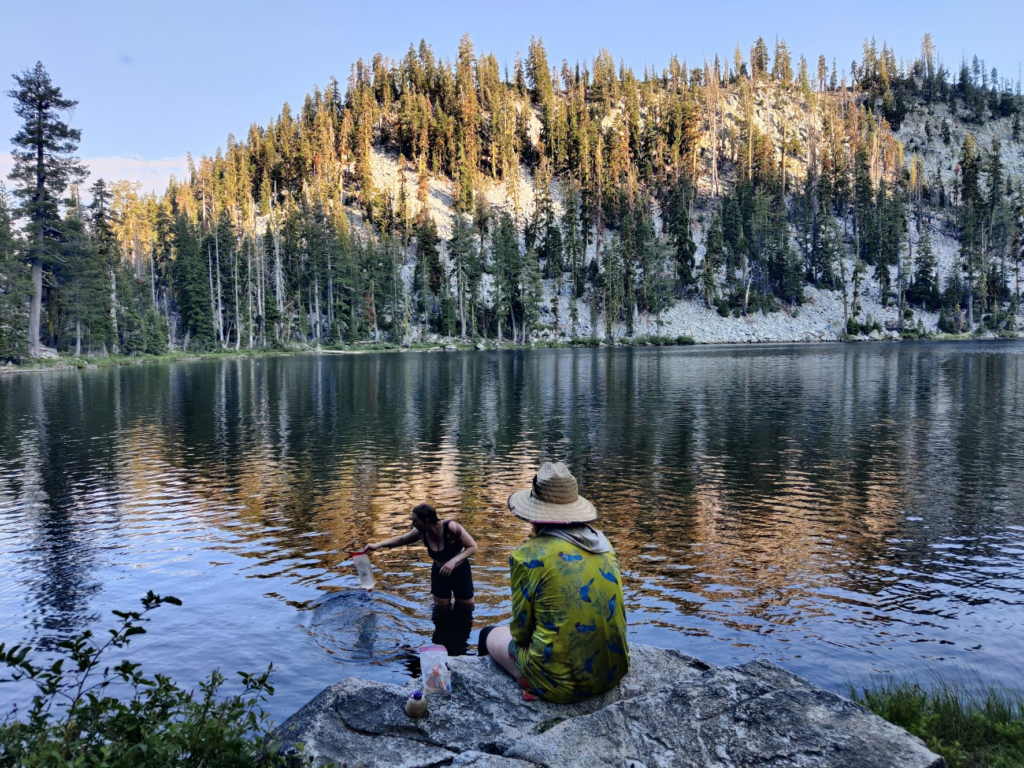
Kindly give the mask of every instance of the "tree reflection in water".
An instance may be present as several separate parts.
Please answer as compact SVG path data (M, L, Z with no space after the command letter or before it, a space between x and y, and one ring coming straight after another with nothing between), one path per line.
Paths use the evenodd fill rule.
M955 662L1014 681L1018 638L1024 630L1024 531L1019 514L1024 505L1024 344L963 343L571 350L236 359L0 378L0 641L52 640L106 619L106 610L131 608L148 588L183 598L182 618L160 617L173 631L138 639L139 659L186 681L202 679L212 667L256 670L273 661L281 670L276 699L284 713L339 676L336 661L352 665L348 673L401 682L409 649L439 636L452 653L465 652L473 628L509 618L507 555L530 531L505 511L508 493L528 484L541 460L564 459L596 506L624 570L631 639L682 648L720 665L765 656L832 689L869 672ZM431 617L428 558L420 545L374 554L378 585L369 604L339 552L407 530L409 510L423 500L467 526L481 546L474 560L476 616Z

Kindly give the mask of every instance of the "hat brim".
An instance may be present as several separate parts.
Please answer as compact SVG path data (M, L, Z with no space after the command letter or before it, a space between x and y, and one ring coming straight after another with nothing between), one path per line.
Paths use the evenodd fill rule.
M531 488L512 493L508 500L508 506L513 515L531 523L546 524L558 524L585 523L597 520L598 515L595 506L580 495L574 502L567 504L559 504L544 501L533 496Z

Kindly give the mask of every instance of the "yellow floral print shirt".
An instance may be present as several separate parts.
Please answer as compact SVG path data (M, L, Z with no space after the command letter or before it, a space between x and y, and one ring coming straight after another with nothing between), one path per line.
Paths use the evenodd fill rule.
M543 534L525 542L512 553L510 560L513 616L511 626L516 664L534 693L549 701L565 703L601 693L615 686L628 671L629 663L621 574L614 550L601 553L588 552L561 538Z

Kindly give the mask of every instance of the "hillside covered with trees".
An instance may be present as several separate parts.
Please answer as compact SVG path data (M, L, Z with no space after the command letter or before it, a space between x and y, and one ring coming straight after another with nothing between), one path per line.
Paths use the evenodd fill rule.
M1015 331L1020 307L1019 271L1024 254L1024 201L1020 82L1013 84L975 58L951 71L937 58L928 35L913 60L866 41L861 59L844 67L822 55L811 61L791 53L783 39L696 65L673 57L665 70L637 73L604 50L585 62L556 62L537 38L510 68L475 50L467 34L454 61L439 60L424 41L393 60L380 54L354 64L345 86L333 79L272 120L197 161L161 195L144 195L133 183L100 181L80 190L86 172L74 158L80 134L61 119L74 102L62 95L41 65L15 76L14 106L26 123L16 137L10 192L0 190L0 358L15 359L52 353L97 354L349 344L366 340L408 343L430 335L526 342L544 328L556 338L633 336L641 318L656 318L678 302L698 303L726 318L796 309L813 290L839 292L849 333L871 329L863 298L893 309L904 334L920 332L914 313L936 313L941 331ZM952 257L940 265L938 239Z

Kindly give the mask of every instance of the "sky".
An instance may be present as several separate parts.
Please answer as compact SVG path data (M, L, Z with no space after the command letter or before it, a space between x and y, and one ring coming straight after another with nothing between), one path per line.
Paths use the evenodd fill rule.
M212 155L231 133L243 140L251 123L267 124L286 100L297 108L314 85L324 85L333 74L344 85L353 62L379 52L397 59L422 37L440 58L454 58L460 37L468 31L478 52L492 52L510 67L518 50L525 54L532 35L543 39L550 63L588 61L603 47L640 74L647 64L662 70L673 53L692 63L719 53L729 61L738 42L747 57L752 42L761 35L772 50L776 36L786 40L796 62L802 53L814 67L821 52L843 69L860 56L865 37L888 42L899 58L914 59L924 33L929 31L947 68L975 55L1016 81L1024 52L1019 33L1024 26L1024 1L994 0L974 7L959 0L863 0L859 2L718 0L714 2L489 2L315 2L310 0L234 3L188 0L166 3L49 0L44 3L4 3L0 25L0 80L4 94L14 86L11 76L41 61L66 97L79 102L69 122L83 131L79 154L97 178L138 180L146 190L163 191L172 172L181 175L187 153ZM10 171L9 139L20 127L9 97L0 100L0 177Z

